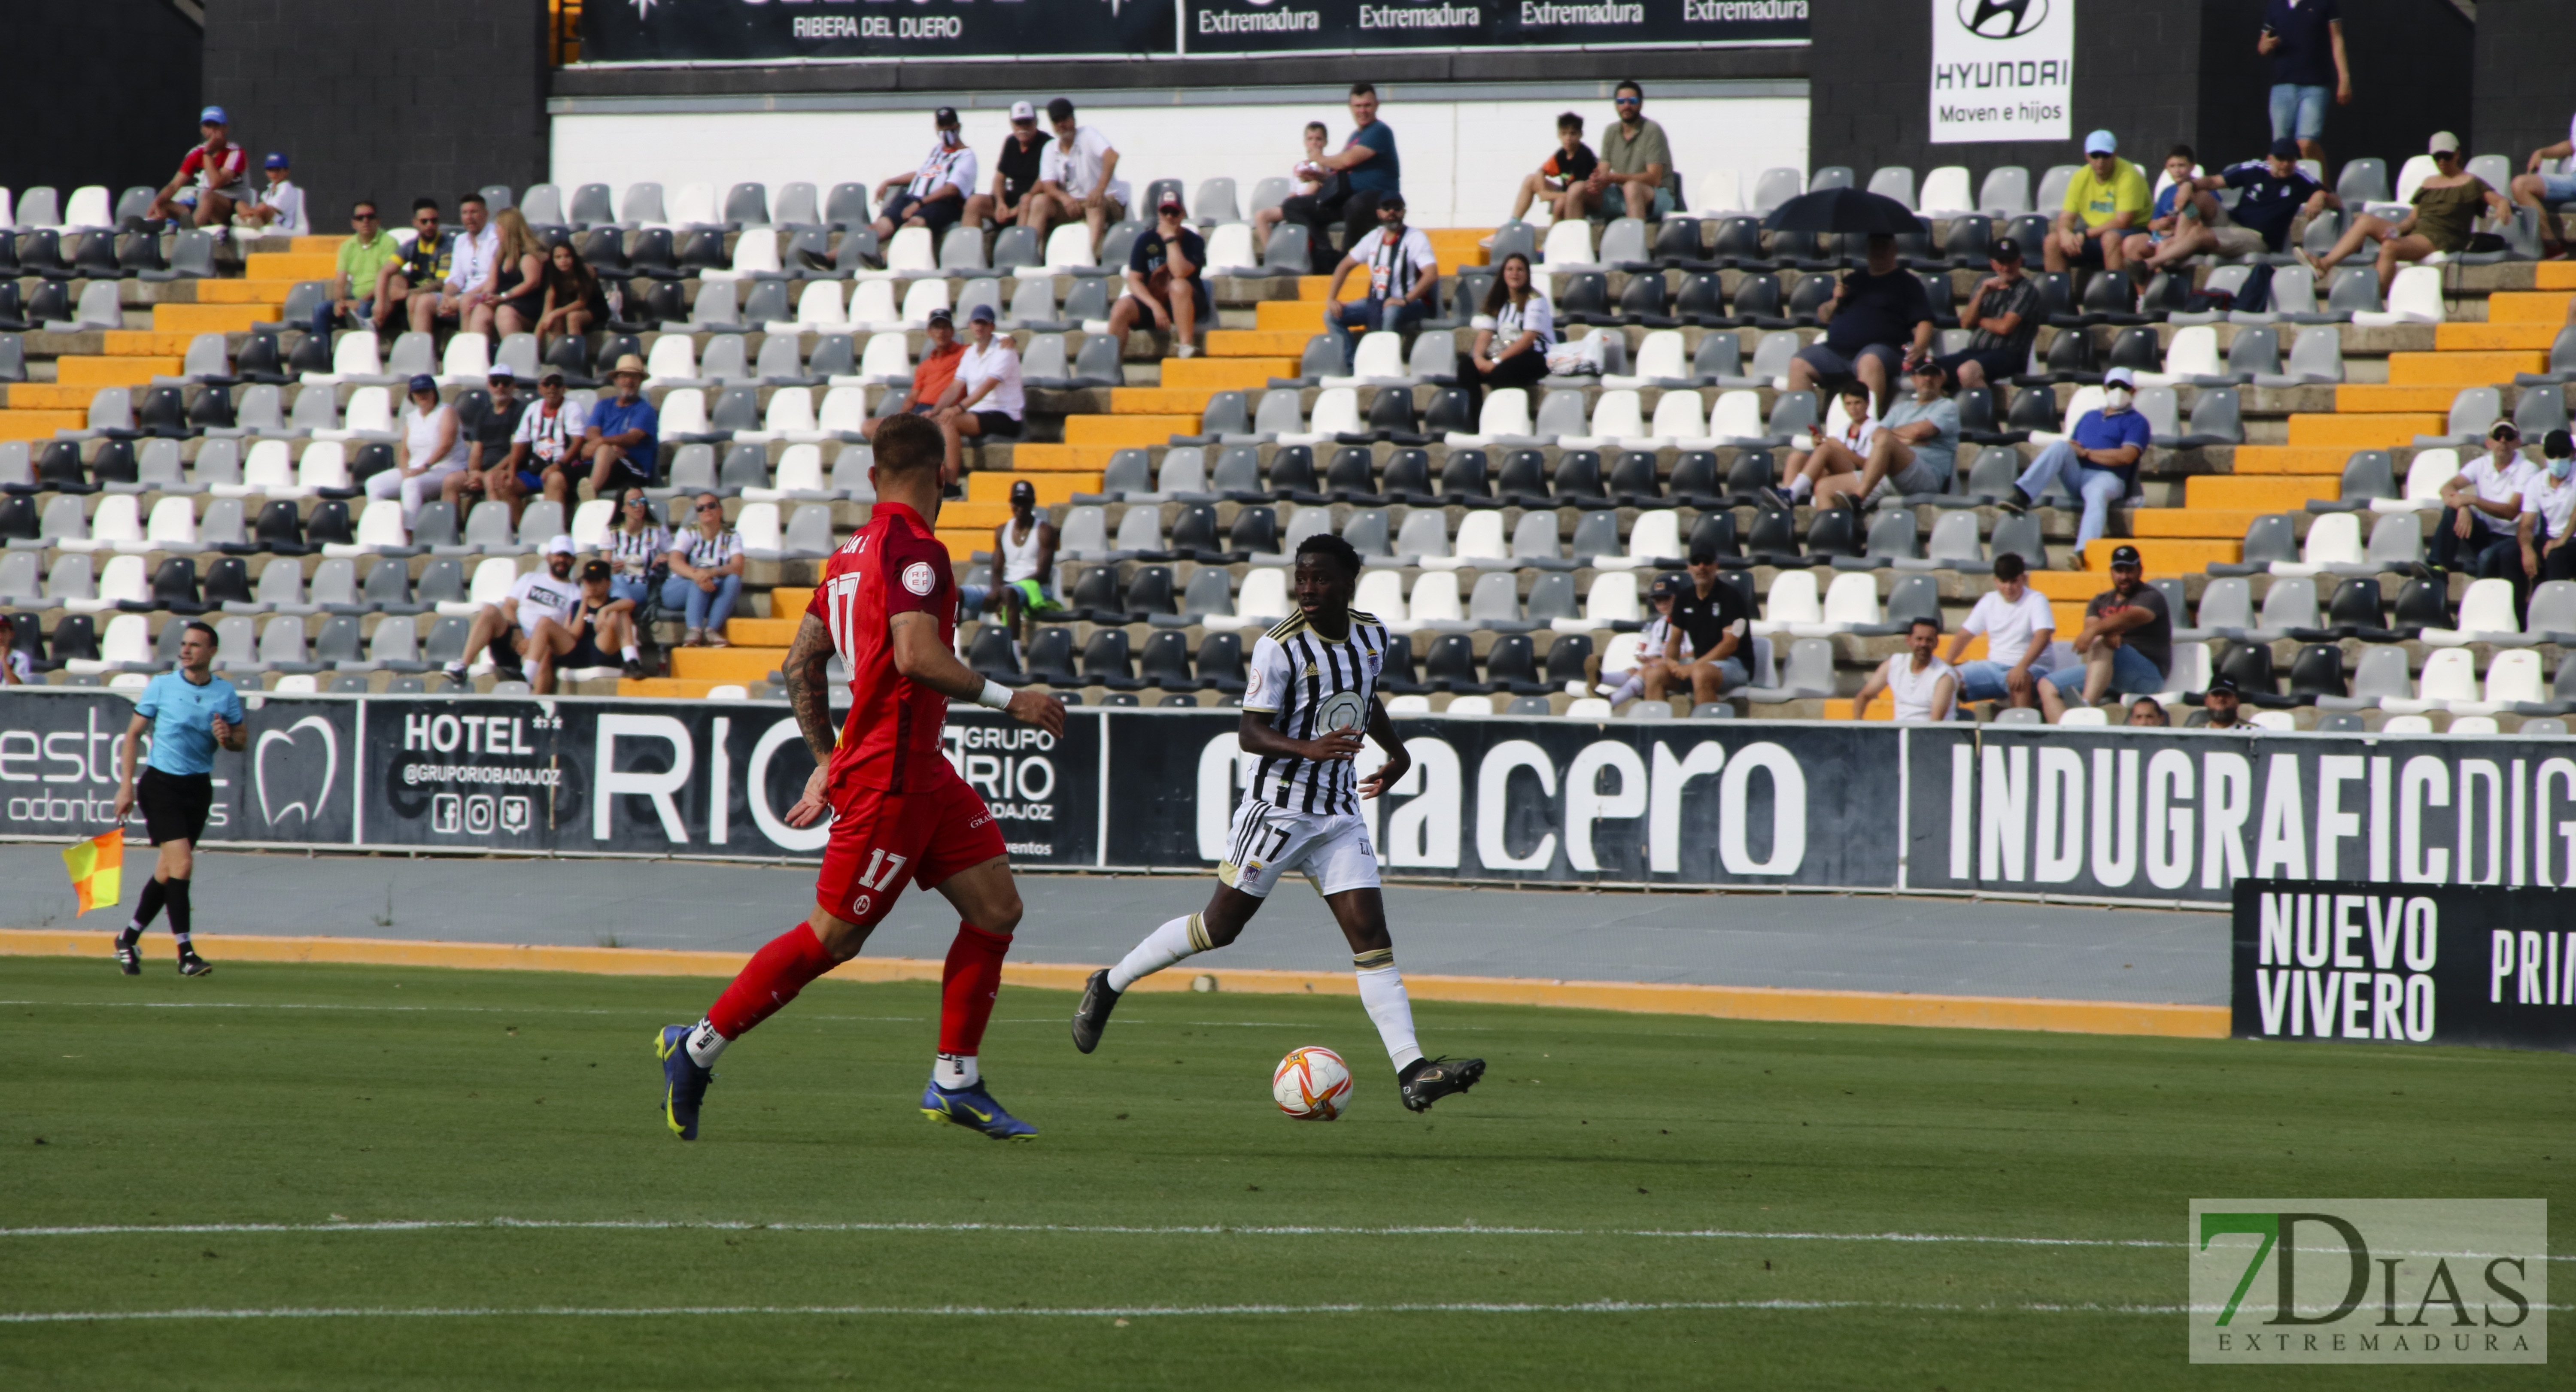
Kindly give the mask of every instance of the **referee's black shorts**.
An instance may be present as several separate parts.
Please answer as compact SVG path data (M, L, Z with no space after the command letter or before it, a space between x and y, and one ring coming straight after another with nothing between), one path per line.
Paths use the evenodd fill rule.
M172 840L200 840L210 813L213 797L213 782L210 774L176 775L146 766L136 784L136 803L145 817L150 843L156 846Z

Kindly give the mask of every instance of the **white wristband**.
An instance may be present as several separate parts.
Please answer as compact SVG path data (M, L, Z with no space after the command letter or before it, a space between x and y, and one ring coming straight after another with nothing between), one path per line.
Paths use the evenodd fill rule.
M1013 694L1011 689L994 680L988 678L981 693L975 697L975 703L981 706L998 710L1007 708Z

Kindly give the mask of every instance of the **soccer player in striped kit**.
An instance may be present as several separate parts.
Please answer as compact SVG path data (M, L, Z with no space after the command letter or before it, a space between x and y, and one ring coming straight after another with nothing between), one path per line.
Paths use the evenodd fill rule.
M1411 762L1375 691L1391 635L1375 617L1351 608L1362 564L1354 548L1338 536L1322 532L1298 546L1293 589L1300 609L1259 638L1252 654L1239 735L1241 749L1261 759L1253 783L1236 810L1218 883L1204 911L1169 920L1151 933L1115 967L1091 975L1071 1027L1075 1044L1085 1054L1094 1051L1118 998L1138 979L1236 940L1285 872L1301 869L1315 885L1351 945L1359 992L1398 1073L1401 1100L1414 1112L1474 1085L1486 1067L1481 1059L1426 1058L1417 1042L1410 1007L1387 928L1375 854L1359 805L1404 778ZM1359 780L1354 769L1364 730L1388 758L1371 778Z
M995 1003L1002 963L1022 910L994 815L943 755L942 737L949 699L973 700L1058 736L1064 727L1063 706L1050 696L1012 691L973 673L954 654L958 593L947 552L933 531L940 506L942 437L926 417L890 417L878 428L871 476L877 499L869 522L832 554L783 667L791 707L818 764L803 796L783 820L796 827L834 813L813 907L802 921L762 948L698 1023L662 1028L655 1043L665 1071L665 1121L682 1140L694 1139L712 1065L728 1044L788 1003L810 982L857 954L909 883L940 892L962 915L944 970L938 1053L919 1106L925 1116L1004 1140L1036 1134L993 1099L981 1077L977 1054ZM827 704L827 664L836 651L849 671L852 708L836 740Z

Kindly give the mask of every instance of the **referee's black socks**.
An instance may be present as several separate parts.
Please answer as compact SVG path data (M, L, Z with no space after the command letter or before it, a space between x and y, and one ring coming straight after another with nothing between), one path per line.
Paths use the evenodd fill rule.
M128 940L139 937L161 911L168 897L162 880L155 878L147 881L125 935Z
M167 907L171 930L182 952L189 949L191 928L190 880L174 877L163 883L163 892Z

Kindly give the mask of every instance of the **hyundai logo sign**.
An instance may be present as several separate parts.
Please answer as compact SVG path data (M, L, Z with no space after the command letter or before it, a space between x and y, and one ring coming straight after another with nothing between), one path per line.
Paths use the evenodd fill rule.
M2049 13L2049 0L1958 0L1958 14L1963 27L1980 37L1996 40L2013 39L2037 29L2045 23Z

